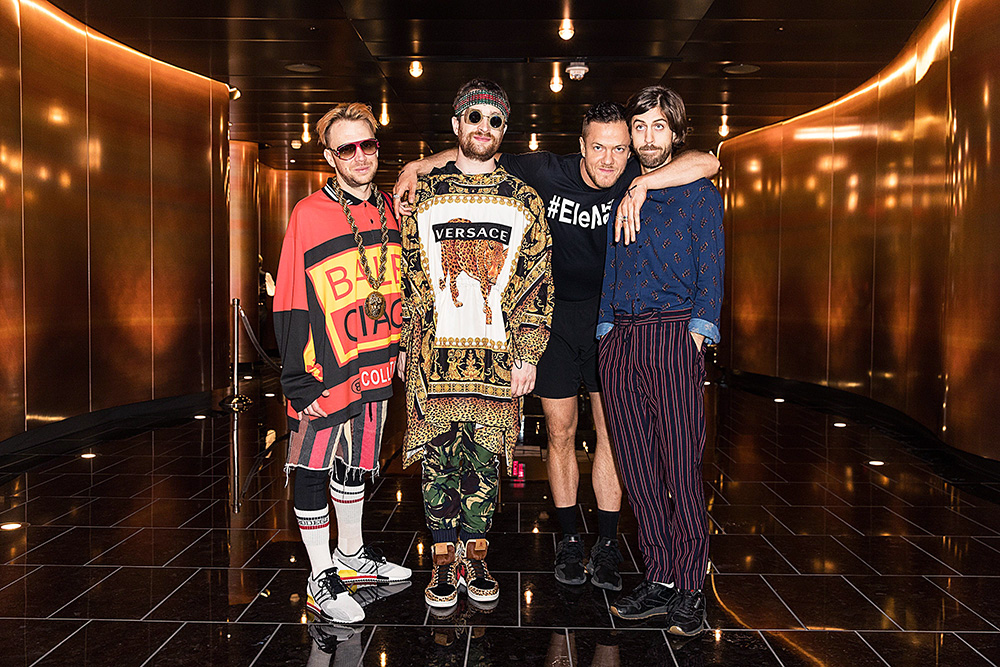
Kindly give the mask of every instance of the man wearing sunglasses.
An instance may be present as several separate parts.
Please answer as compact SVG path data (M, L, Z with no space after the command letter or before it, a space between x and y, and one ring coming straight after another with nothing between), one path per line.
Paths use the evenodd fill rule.
M286 475L294 469L294 510L312 571L307 582L307 608L324 620L351 623L364 619L363 609L349 594L345 584L390 584L410 579L410 570L390 562L377 549L364 545L361 529L365 473L378 469L381 438L397 355L402 313L400 282L400 232L387 195L373 186L378 163L377 123L368 106L356 103L337 105L321 118L316 128L325 158L335 173L322 189L296 203L282 245L274 303L275 329L283 363L281 378L290 431ZM328 492L333 501L337 522L337 549L331 554Z
M519 432L522 397L535 386L535 367L548 341L552 299L549 259L551 245L542 202L534 190L496 165L495 157L506 128L510 104L504 90L493 81L474 79L463 86L454 99L452 125L459 142L454 161L419 179L413 210L402 219L404 319L401 341L408 423L404 438L404 466L422 458L422 487L427 524L433 538L432 578L425 590L425 600L431 608L452 609L463 585L473 605L491 604L499 597L499 587L485 563L489 544L486 537L497 501L500 455L505 457L508 474L512 469L513 451Z
M617 212L616 239L620 232L626 244L635 238L639 209L648 191L683 185L717 173L720 162L710 154L689 150L657 169L641 173L639 162L630 156L630 134L622 105L605 101L591 107L583 118L580 153L557 155L543 151L524 154L503 154L496 157L502 168L533 186L547 204L546 213L553 242L552 268L555 294L551 341L539 363L535 394L541 398L548 436L547 470L562 538L556 548L554 577L564 584L585 584L588 571L595 586L616 591L622 588L617 530L622 494L603 411L597 361L596 328L607 239L606 228L615 198L624 200ZM588 392L596 437L592 470L592 482L597 503L597 539L584 568L585 549L577 527L579 470L576 454L578 408L577 397L581 383ZM394 189L395 196L412 202L417 176L455 159L455 150L447 150L403 167Z

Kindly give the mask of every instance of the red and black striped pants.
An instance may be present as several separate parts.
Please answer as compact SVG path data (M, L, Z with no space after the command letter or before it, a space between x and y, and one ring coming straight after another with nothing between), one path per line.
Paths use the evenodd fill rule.
M688 329L690 312L655 311L633 316L616 315L614 328L600 340L599 366L603 388L602 395L621 476L638 521L640 542L648 580L674 584L683 589L701 589L706 575L709 537L702 474L702 462L706 436L703 389L705 372L703 351L699 351Z

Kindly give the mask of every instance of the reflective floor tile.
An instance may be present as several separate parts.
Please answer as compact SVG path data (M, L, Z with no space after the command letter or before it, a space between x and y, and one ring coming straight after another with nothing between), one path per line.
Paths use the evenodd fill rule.
M749 628L766 629L798 629L803 627L785 606L760 575L730 575L716 574L708 577L704 588L707 604L708 622L713 629L738 630Z
M84 565L111 549L123 544L138 533L139 529L123 527L98 527L82 526L72 528L55 538L21 556L17 561L27 564L50 565Z
M329 667L344 665L357 666L360 662L372 633L372 626L353 627L311 623L282 624L265 640L266 644L260 652L259 657L253 663L254 667L287 667L293 665L301 665Z
M923 577L907 576L881 577L850 576L846 578L904 630L928 631L975 630L995 630L997 629L973 611Z
M573 586L561 584L549 573L522 573L520 581L520 625L525 626L611 628L612 624L608 601L616 598L618 594L597 588L589 583ZM633 581L632 586L638 583L639 575L622 576L625 581L625 591L629 590L629 580Z
M151 610L191 577L195 570L176 568L121 568L69 603L52 611L56 618L135 620L144 618Z
M764 633L768 643L784 667L814 667L818 665L843 665L853 667L884 667L885 664L875 651L855 632L795 631L793 632L774 632Z
M104 552L90 563L97 565L141 566L162 566L189 547L207 532L201 529L146 528L141 528L139 532L120 544Z
M192 664L205 665L223 665L227 667L242 667L251 665L275 633L277 626L269 624L221 623L185 623L149 660L148 667L187 667ZM306 665L304 658L299 664Z
M896 630L901 629L876 606L840 576L771 576L764 577L784 603L790 609L806 628L813 630Z
M85 621L54 621L34 619L0 619L0 641L3 645L4 664L23 666L30 665L47 653L83 625Z
M770 535L765 538L800 574L875 574L875 571L833 537L824 535Z
M974 667L993 664L955 635L950 633L916 632L903 633L891 632L887 633L859 633L886 662L894 667Z
M793 573L795 569L760 535L711 535L709 554L713 566L721 573L748 573L773 574Z
M878 573L885 575L925 574L957 574L957 572L901 536L864 536L849 535L835 537L836 541L844 546Z
M563 656L572 655L572 665L596 667L645 667L673 664L670 647L661 629L639 630L584 630L559 628L551 633L545 665L569 664Z
M275 570L227 569L202 569L188 580L151 611L147 620L222 621L236 621L240 616L275 576Z
M94 620L88 623L35 664L41 666L86 665L90 667L106 666L111 667L139 667L181 626L175 623L150 623Z

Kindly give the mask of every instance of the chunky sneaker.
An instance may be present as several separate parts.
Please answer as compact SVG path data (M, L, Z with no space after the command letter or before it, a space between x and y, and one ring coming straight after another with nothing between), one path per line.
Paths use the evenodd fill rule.
M490 602L498 599L499 593L499 584L490 573L485 561L489 543L485 538L470 539L466 544L463 555L467 592L470 600L480 603Z
M401 582L409 579L412 573L410 569L387 561L381 550L364 544L355 554L345 555L338 547L334 552L334 558L342 564L340 576L347 585L384 585Z
M628 620L638 620L661 615L668 615L672 613L678 602L678 594L675 588L647 580L643 580L635 589L628 594L621 597L611 606L611 612L620 618Z
M591 576L591 580L594 585L600 588L613 591L620 591L622 587L622 581L619 568L623 558L619 548L617 539L599 538L591 551L586 570Z
M583 566L584 552L583 544L578 534L564 536L557 545L555 561L555 577L561 584L578 585L586 582L586 572Z
M365 615L361 606L351 597L347 588L339 576L335 566L322 572L317 576L310 576L307 581L307 609L320 618L337 623L354 623L362 621Z
M708 628L705 597L701 590L678 590L677 595L677 603L668 620L668 630L671 634L688 637L693 637L699 635Z
M425 601L431 608L442 608L454 606L457 602L459 587L466 585L462 576L462 557L464 549L461 542L456 543L443 542L433 544L432 560L434 567L430 583L425 589Z

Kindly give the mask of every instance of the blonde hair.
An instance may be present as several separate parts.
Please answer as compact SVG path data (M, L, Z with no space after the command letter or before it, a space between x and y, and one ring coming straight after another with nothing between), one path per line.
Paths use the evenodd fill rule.
M374 136L379 126L369 106L359 102L339 104L333 107L318 121L315 127L320 144L326 148L334 148L327 143L327 132L331 125L339 120L362 121L368 124Z

